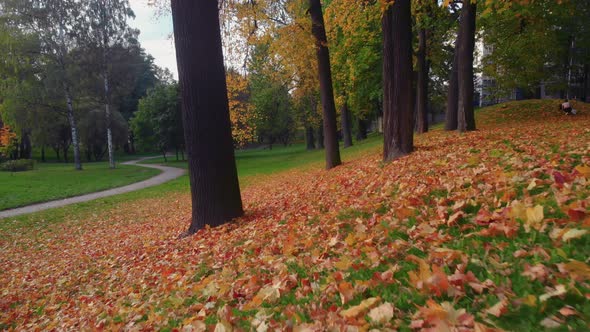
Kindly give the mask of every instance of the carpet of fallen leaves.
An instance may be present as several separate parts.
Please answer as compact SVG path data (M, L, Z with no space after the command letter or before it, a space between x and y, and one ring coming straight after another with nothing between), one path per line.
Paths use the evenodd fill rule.
M67 330L296 331L362 331L367 330L480 331L556 329L581 331L590 329L590 107L580 106L578 116L565 116L556 111L557 103L537 102L502 104L478 114L479 130L465 134L434 131L417 137L415 153L385 165L376 149L329 172L321 170L296 170L269 177L242 190L247 215L223 227L203 230L188 239L175 239L187 227L190 213L190 198L185 192L156 199L142 199L85 220L70 220L33 229L13 227L0 233L0 330Z

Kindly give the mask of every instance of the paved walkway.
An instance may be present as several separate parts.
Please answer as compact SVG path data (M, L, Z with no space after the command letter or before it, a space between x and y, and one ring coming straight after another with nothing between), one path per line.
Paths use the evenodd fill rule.
M18 208L0 211L0 219L36 212L44 210L97 199L134 191L168 182L181 176L186 172L182 169L152 164L137 164L146 159L158 158L156 157L146 157L140 159L121 163L127 165L133 165L161 170L163 172L158 175L146 180L128 185L103 191L68 198L64 199L35 204Z

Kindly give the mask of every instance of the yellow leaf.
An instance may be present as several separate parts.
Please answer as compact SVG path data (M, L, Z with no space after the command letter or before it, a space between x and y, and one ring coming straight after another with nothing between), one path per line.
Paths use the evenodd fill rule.
M352 318L357 317L370 309L382 300L378 297L373 297L375 298L370 298L362 301L359 305L351 307L347 309L340 312L340 316L347 318Z
M575 229L571 229L569 230L563 234L562 239L564 241L568 241L568 240L580 238L582 236L588 233L588 231L587 230Z
M344 256L337 262L333 265L340 270L348 270L352 264L351 260L348 257Z
M527 208L526 211L527 221L525 226L529 226L525 228L529 228L531 227L538 230L542 227L541 223L544 218L544 214L542 205L538 205L533 208ZM527 229L528 233L529 229Z
M345 240L346 244L350 246L354 246L354 245L356 241L355 236L351 233L349 233Z
M575 167L575 170L581 174L586 178L590 179L590 167L585 165L579 165Z
M549 292L540 296L539 298L540 302L544 302L553 297L562 295L566 293L567 292L565 286L563 285L557 285L555 289L555 290Z

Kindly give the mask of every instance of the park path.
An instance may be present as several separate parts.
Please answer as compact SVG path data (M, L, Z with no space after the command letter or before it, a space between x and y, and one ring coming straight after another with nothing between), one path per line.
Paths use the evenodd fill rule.
M0 211L0 219L26 214L32 213L44 210L93 200L139 190L145 188L162 184L182 176L186 171L178 168L152 164L137 164L147 159L158 158L156 157L146 157L140 159L121 163L125 165L133 165L161 170L161 173L149 179L124 186L97 192L82 195L68 198L30 205L12 209Z

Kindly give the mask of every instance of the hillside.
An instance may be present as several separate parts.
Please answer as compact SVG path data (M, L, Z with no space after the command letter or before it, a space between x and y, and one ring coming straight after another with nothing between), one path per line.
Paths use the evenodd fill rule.
M590 106L579 104L577 116L565 116L557 110L558 101L526 101L494 106L477 112L479 131L462 134L437 130L416 137L416 152L389 164L382 164L379 148L369 148L356 159L333 170L291 170L256 181L243 190L246 216L219 228L204 230L185 240L175 239L189 225L190 201L189 193L169 194L159 198L137 200L83 220L72 218L57 224L15 225L0 229L0 293L0 329L147 330L219 331L278 330L308 331L339 330L397 330L463 331L528 330L548 328L580 331L590 329L590 135Z

